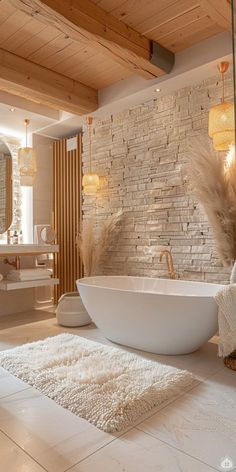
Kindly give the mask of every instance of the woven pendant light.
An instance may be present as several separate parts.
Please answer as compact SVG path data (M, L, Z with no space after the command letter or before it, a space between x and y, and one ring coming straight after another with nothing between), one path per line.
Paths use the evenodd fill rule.
M222 76L222 103L211 108L209 112L209 135L213 141L213 146L215 150L220 151L227 151L234 142L234 106L233 102L226 102L225 99L224 76L229 67L229 62L221 62L218 66L219 71Z
M96 173L92 172L92 139L91 141L92 126L93 118L88 116L87 121L89 136L89 172L85 174L84 175L82 181L83 190L85 195L95 195L97 192L99 185L99 177Z
M18 153L18 162L20 178L20 184L23 186L32 186L34 181L37 170L36 163L36 157L35 152L33 148L28 146L28 127L30 123L29 119L25 119L24 122L26 129L26 146L24 147L19 148Z

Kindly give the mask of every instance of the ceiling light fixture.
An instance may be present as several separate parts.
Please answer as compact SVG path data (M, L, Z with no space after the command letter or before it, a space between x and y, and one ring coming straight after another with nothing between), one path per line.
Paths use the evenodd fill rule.
M89 172L83 175L82 184L85 196L86 195L95 195L97 192L99 185L99 177L96 173L92 172L92 135L91 137L92 130L92 126L93 118L88 116L87 121L89 137Z
M28 127L31 122L27 119L24 120L26 131L25 147L19 148L18 153L18 162L20 177L20 184L23 186L32 186L34 181L35 176L37 171L36 163L36 159L35 152L33 148L28 146Z
M9 110L10 112L14 112L15 110L14 106L13 108L12 106Z
M155 91L156 92L160 92L162 90L160 88L156 88Z
M213 140L213 146L215 150L220 151L227 151L234 142L234 106L233 102L225 102L225 92L224 75L227 71L229 67L229 62L225 62L218 63L218 69L222 76L222 99L221 103L211 108L209 112L209 135Z

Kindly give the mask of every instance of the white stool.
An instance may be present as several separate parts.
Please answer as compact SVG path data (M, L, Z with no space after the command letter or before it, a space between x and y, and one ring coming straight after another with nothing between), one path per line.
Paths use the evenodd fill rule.
M60 297L56 311L56 315L58 324L63 326L70 327L77 327L86 325L91 323L91 319L86 310L83 304L78 292L70 292L64 294Z

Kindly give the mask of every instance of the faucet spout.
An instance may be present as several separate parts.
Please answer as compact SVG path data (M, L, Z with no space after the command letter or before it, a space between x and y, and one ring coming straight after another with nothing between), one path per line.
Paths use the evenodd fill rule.
M174 267L172 255L170 251L168 250L163 250L160 255L160 263L165 256L168 269L168 274L170 279L176 279L176 273L174 269Z

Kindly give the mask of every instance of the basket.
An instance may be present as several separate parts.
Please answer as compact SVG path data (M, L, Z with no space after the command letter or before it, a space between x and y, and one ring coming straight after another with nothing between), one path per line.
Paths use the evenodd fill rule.
M70 292L64 294L60 297L56 311L56 315L58 324L63 326L70 327L77 327L86 325L91 323L91 319L84 306L78 292Z
M230 354L230 355L225 358L224 359L224 364L229 368L232 370L236 371L236 351L234 351L234 352Z

